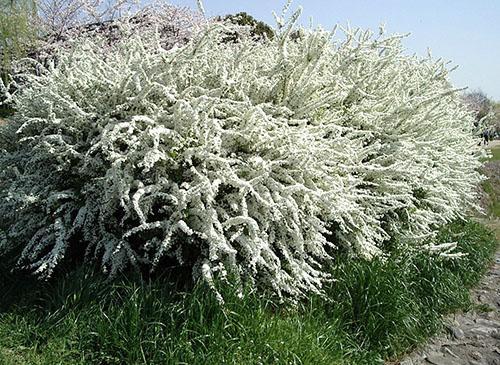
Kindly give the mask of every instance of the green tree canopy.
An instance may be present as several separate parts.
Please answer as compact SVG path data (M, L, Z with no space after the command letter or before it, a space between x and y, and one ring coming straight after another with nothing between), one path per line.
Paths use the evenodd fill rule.
M245 12L239 12L241 13L227 15L222 19L228 20L234 24L245 26L251 26L252 30L251 34L259 38L268 37L266 38L272 39L274 36L274 32L272 28L267 24L261 21L256 20L254 17Z
M0 76L5 82L11 69L12 60L23 56L36 39L36 29L34 25L36 17L36 3L32 0L0 0Z

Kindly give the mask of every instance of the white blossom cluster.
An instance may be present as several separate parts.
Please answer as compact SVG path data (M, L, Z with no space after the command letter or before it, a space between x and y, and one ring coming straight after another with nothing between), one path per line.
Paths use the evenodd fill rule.
M152 31L156 31L162 48L167 49L187 43L193 33L198 31L210 22L201 15L201 13L192 11L186 8L180 8L169 4L159 3L153 3L128 16L117 19L112 19L100 22L77 24L73 26L50 32L38 42L37 48L31 52L31 57L44 64L53 58L63 49L70 49L74 43L80 43L86 39L91 40L97 37L101 38L101 50L112 52L114 43L122 41L127 37L134 35L149 37ZM87 3L89 0L70 0L77 3ZM127 3L127 0L117 0L117 4Z
M478 172L480 151L473 133L473 119L450 84L445 62L404 55L400 36L374 36L371 32L346 29L341 37L319 29L296 29L293 16L290 22L282 22L273 40L255 41L244 29L237 40L227 40L231 25L216 23L195 35L187 45L164 50L156 33L127 37L113 45L113 51L102 52L102 39L87 39L58 55L58 64L39 76L27 75L29 85L12 97L17 111L10 122L0 128L0 227L5 232L0 251L20 252L18 264L47 277L70 251L83 252L87 260L99 262L111 275L131 265L160 269L171 264L190 267L194 276L210 282L217 277L272 291L279 296L319 292L339 248L366 259L386 252L384 243L392 237L403 237L418 247L441 225L460 216L475 203L475 187L482 178Z

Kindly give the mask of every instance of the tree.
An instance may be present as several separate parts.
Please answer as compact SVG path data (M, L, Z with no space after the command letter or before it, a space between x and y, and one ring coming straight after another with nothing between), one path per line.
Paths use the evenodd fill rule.
M256 37L260 39L265 38L272 39L274 36L274 30L270 26L263 22L257 20L252 16L245 12L239 12L241 13L227 15L220 20L228 21L236 25L245 26L249 26L251 29L251 35ZM238 39L235 33L233 36L234 40Z
M118 18L128 11L132 10L137 1L133 0L43 0L37 0L38 8L38 14L42 23L48 31L58 34L60 34L72 27L93 22L98 23Z
M34 24L37 9L36 4L33 0L0 0L0 55L1 59L0 66L0 76L2 81L6 82L12 66L12 61L17 58L21 57L26 54L27 50L32 47L37 37L37 30Z
M479 122L485 118L492 110L493 104L486 94L480 90L467 93L463 95L463 99L465 103L474 114L476 121Z
M480 90L462 94L462 99L475 118L474 124L476 133L482 134L487 133L491 135L497 133L500 129L500 114L495 109L495 104L485 93Z
M494 102L493 105L493 111L494 127L495 131L497 134L497 136L500 132L500 102Z

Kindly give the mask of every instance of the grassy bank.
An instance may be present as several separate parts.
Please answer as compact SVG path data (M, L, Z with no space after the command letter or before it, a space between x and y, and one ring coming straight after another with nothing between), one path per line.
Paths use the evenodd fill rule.
M167 277L148 282L135 278L122 278L111 285L102 277L84 269L67 274L64 279L54 282L36 283L28 278L20 278L4 272L0 287L0 364L171 364L372 364L405 351L440 329L440 315L452 311L470 308L467 288L478 281L496 247L496 242L491 232L479 224L471 222L456 222L443 229L439 237L440 242L458 241L460 250L468 254L456 262L423 255L411 258L404 252L395 253L391 260L346 261L333 269L333 276L338 279L327 288L328 300L313 296L293 310L259 298L255 293L248 293L243 301L229 289L225 290L226 308L220 307L210 292L202 286L188 292L177 289Z
M491 149L491 158L486 162L484 166L483 171L488 179L484 181L483 188L489 198L485 202L486 207L491 218L500 218L500 146L496 146Z
M498 147L491 149L492 157L491 156L491 161L500 161L500 148Z
M103 276L92 274L91 268L83 268L67 273L62 280L41 283L6 272L0 263L0 364L277 364L375 364L404 353L441 329L441 315L454 311L474 309L467 289L476 284L485 270L496 247L496 241L491 231L479 223L460 221L443 228L438 236L439 242L459 242L458 250L468 255L453 261L425 255L411 256L406 252L395 252L389 260L353 261L341 257L331 273L336 280L326 288L328 300L314 295L294 308L281 306L248 292L242 301L230 287L223 291L227 306L221 307L208 289L202 286L189 290L165 277L148 282L137 277L124 277L110 284ZM488 203L492 217L500 217L500 161L494 157L484 168L489 180L484 184L490 198ZM498 149L492 151L494 156L500 156Z

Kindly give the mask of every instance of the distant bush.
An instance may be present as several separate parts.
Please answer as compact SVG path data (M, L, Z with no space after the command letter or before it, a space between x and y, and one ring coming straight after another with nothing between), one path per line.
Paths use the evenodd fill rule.
M463 94L462 98L465 104L473 115L475 119L474 125L476 126L478 132L482 133L483 131L488 130L492 132L498 130L499 118L495 110L495 104L483 91L473 91Z
M400 36L374 37L371 32L347 31L342 42L323 30L293 30L296 13L288 23L282 20L274 38L256 42L251 32L231 24L212 24L184 46L167 51L161 47L158 33L153 30L139 36L124 37L111 46L103 38L87 39L58 54L58 66L47 69L40 76L26 75L29 82L13 99L17 112L10 123L0 128L0 227L6 232L0 252L16 252L18 265L48 277L70 253L98 263L112 275L131 265L150 268L181 266L210 283L215 277L270 290L279 295L318 292L329 277L327 268L340 251L367 258L388 254L390 238L396 236L414 247L433 234L438 226L460 216L475 203L475 187L479 180L479 148L472 134L473 119L448 81L444 62L404 56ZM228 33L238 30L239 42L223 42Z
M13 61L25 56L27 52L36 42L38 30L34 24L33 20L36 16L36 7L34 2L30 0L16 0L14 1L4 1L0 2L0 79L6 82L10 74ZM1 96L1 88L0 91L0 102L2 101Z

